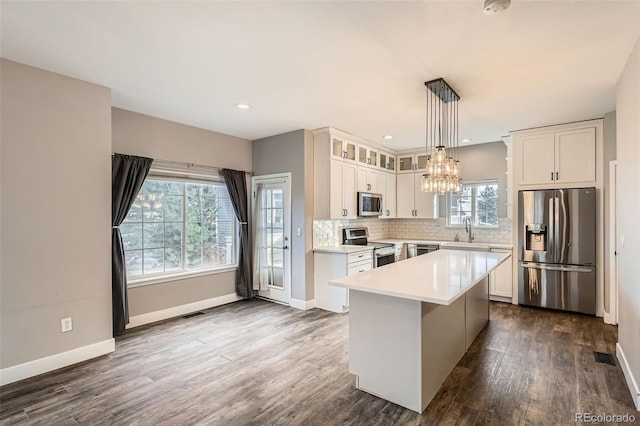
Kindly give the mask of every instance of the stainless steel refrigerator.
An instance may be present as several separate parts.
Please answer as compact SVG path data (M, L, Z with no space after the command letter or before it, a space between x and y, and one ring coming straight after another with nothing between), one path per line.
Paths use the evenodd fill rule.
M596 311L596 188L587 188L520 191L518 203L519 217L518 221L519 285L519 304L592 314Z

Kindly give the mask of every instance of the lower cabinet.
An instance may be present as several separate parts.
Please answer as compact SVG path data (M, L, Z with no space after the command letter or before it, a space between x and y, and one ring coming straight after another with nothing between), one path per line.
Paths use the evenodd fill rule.
M329 252L314 252L314 295L316 307L334 312L341 313L348 311L349 306L348 289L330 286L328 281L338 278L373 269L373 256L371 248L360 252L351 253Z
M512 297L513 284L512 267L512 258L509 258L494 270L490 274L490 296L497 296L496 300L501 300L506 301L505 298L511 299ZM491 252L512 254L512 251L508 249L491 249Z

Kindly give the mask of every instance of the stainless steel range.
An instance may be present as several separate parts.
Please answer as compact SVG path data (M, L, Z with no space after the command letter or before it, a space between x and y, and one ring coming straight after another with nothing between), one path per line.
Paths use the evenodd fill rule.
M343 245L360 245L373 247L374 268L382 266L391 263L395 262L395 246L390 243L374 243L368 241L368 231L367 227L356 227L352 228L344 228L342 233L343 235Z

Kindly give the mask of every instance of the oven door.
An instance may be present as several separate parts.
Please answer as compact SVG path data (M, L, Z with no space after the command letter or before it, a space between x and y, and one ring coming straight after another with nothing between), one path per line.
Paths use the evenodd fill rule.
M395 248L392 248L392 252L388 249L380 250L374 250L374 267L378 267L386 265L395 262Z

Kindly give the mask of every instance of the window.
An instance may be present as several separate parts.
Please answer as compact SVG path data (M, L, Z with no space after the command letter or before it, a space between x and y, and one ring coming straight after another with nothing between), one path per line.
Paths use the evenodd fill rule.
M133 279L151 276L160 276L195 270L212 269L218 267L235 264L235 214L225 185L220 183L206 183L183 180L162 180L154 178L147 178L144 183L126 218L120 227L124 247L127 277Z
M465 218L468 216L472 218L472 225L478 227L498 227L498 181L488 181L490 182L467 183L462 185L462 189L459 194L449 194L448 213L448 226L457 226L465 224Z

